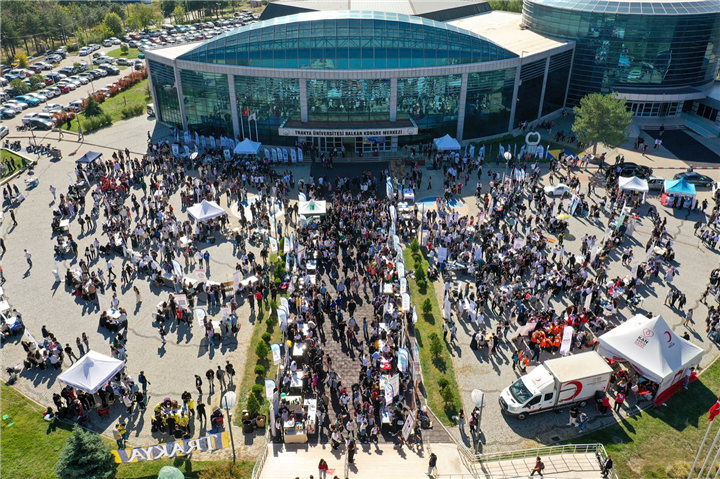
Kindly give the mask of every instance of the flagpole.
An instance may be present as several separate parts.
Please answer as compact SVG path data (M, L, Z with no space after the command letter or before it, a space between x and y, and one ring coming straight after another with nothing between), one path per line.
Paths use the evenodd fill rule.
M256 118L256 115L254 120L256 123L255 127L256 135L256 142L259 142L258 125L257 116ZM258 113L256 111L255 115Z
M712 450L715 448L717 442L719 437L720 437L720 428L719 428L711 445L708 453L698 473L697 478L698 479L700 478L701 474L704 469L706 465ZM691 474L692 474L692 469L690 470Z
M245 138L244 128L243 117L242 112L240 112L239 116L241 127L243 141Z
M713 461L708 469L707 474L709 475L714 467L719 455L720 455L720 447L716 452ZM717 474L720 473L720 469L719 467L717 472L716 470L716 476L717 478ZM712 451L709 451L709 455L711 452Z

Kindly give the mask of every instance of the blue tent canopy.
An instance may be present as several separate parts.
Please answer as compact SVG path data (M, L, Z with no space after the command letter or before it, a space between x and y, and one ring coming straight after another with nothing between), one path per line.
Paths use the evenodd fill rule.
M684 178L673 180L665 180L664 186L665 192L685 196L696 196L696 189L694 185L687 182Z
M76 163L87 164L93 163L96 160L102 156L102 153L95 152L89 151L81 157L76 160Z

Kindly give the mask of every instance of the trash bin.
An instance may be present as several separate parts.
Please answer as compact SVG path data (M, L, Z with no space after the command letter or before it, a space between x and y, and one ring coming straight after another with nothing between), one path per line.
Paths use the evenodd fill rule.
M247 434L253 433L254 428L251 420L245 420L242 422L243 426L243 432Z
M264 428L266 423L266 417L263 415L258 415L256 419L256 426L259 428Z

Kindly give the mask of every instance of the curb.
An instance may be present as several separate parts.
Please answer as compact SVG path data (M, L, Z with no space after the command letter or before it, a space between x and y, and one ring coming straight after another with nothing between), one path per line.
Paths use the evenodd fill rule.
M653 167L653 170L666 169L670 169L689 170L719 170L720 168L720 167L703 167L688 166L684 167Z

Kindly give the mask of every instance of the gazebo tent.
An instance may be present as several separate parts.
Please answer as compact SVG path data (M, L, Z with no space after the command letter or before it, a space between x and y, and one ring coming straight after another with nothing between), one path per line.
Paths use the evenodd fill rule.
M309 200L311 201L299 201L299 207L298 214L306 216L317 216L326 214L326 201Z
M247 138L235 146L234 151L235 154L257 154L261 148L262 144L258 142L255 142Z
M684 178L681 178L676 180L665 180L664 184L664 188L665 192L674 194L682 196L687 196L696 197L696 189L694 185L687 182Z
M101 153L89 151L86 153L81 157L76 160L76 163L81 164L90 164L102 157L102 153Z
M94 351L90 351L76 361L73 365L59 376L58 380L62 383L83 391L87 393L94 393L104 386L108 381L125 367L125 362L99 353Z
M642 193L646 193L649 191L648 184L646 180L635 177L619 177L619 188L622 190L627 190L634 191Z
M187 209L189 215L193 217L197 221L205 221L228 214L215 202L203 200L202 203L196 204Z
M447 133L444 137L436 139L434 141L435 146L439 151L460 150L461 146L459 142L448 134Z
M703 349L675 334L662 317L658 316L650 319L643 315L637 315L599 337L599 354L612 360L628 362L638 373L659 385L655 403L661 404L682 386L686 371L691 367L697 367L704 353Z

